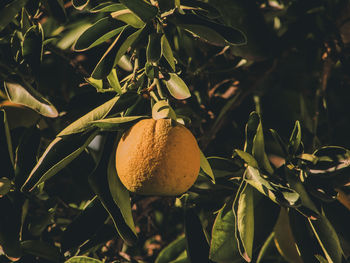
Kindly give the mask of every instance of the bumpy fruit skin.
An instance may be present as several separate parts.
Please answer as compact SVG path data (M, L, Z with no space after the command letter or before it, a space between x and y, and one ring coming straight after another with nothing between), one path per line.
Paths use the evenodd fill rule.
M169 119L144 119L137 123L124 133L118 145L116 153L116 170L121 181L128 190L135 193L145 195L152 195L173 196L181 194L187 191L194 183L197 179L200 167L200 151L196 139L186 127Z

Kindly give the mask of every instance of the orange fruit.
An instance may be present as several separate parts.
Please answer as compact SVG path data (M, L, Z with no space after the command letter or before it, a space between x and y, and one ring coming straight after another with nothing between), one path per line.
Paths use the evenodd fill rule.
M185 192L193 185L197 178L200 168L200 150L196 140L192 133L184 126L170 119L143 119L134 125L122 135L122 137L118 144L116 152L116 170L121 181L128 190L135 193L145 195L152 195L173 196L181 194Z

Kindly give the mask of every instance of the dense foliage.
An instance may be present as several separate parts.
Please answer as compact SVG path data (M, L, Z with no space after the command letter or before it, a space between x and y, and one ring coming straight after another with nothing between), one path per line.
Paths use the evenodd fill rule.
M194 263L211 262L223 263L246 262L326 262L343 263L350 259L350 150L350 118L348 105L350 97L350 2L345 0L158 0L1 0L0 5L0 95L0 262L65 262L69 263L128 262L190 262ZM114 163L116 145L124 131L139 120L147 117L172 119L186 125L197 138L201 149L201 168L197 181L185 194L176 197L142 196L128 192L118 178Z

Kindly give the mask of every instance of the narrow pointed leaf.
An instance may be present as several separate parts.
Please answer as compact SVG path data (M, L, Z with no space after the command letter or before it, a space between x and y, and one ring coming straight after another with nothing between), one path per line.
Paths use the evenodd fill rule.
M95 169L93 173L88 177L89 183L93 191L97 195L104 207L107 211L111 217L115 227L119 234L127 244L131 245L136 243L138 239L135 233L131 223L129 220L131 220L128 216L129 212L120 210L127 209L128 205L123 203L121 207L118 206L121 199L126 200L125 193L119 196L113 191L114 197L112 197L111 191L105 190L110 188L108 180L108 176L105 172L109 170L108 169L110 162L110 157L114 148L114 141L113 134L109 134L106 141L104 148L102 157L98 165ZM118 184L114 181L112 186L114 191L115 191L114 187ZM117 206L114 198L119 202ZM127 218L126 220L124 216ZM131 226L130 228L129 223Z
M58 263L62 261L63 257L58 248L47 243L42 241L36 240L28 240L21 242L21 246L24 252L38 257L44 259L48 260L51 262L56 262Z
M202 170L203 170L206 175L208 175L212 182L215 184L215 178L211 167L210 164L205 156L201 150L200 153L200 166Z
M210 259L216 262L245 262L239 254L237 243L235 236L235 217L233 213L232 206L232 201L224 205L224 206L219 212L216 217L212 230L212 235L210 247Z
M187 242L187 254L189 259L191 263L200 262L208 262L209 258L209 245L205 236L201 222L198 216L193 208L185 208L185 234Z
M66 228L63 233L62 240L62 250L65 251L73 249L78 247L92 237L104 223L108 216L107 212L102 205L98 198L95 198L89 202L84 209Z
M250 154L252 154L253 150L253 144L256 133L257 133L257 129L259 125L260 121L260 116L256 112L252 112L249 116L245 129L245 134L246 138L245 140L244 151Z
M6 255L13 258L20 258L22 254L22 250L20 244L19 236L20 228L20 215L14 205L8 197L4 196L5 197L0 198L0 210L2 211L0 219L0 244L5 254Z
M245 187L239 196L238 202L237 215L237 230L239 234L241 242L243 247L240 250L241 254L246 261L250 262L252 258L253 249L254 233L254 209L253 192L253 188L248 183Z
M296 120L295 125L290 138L289 141L288 149L290 154L292 155L296 154L300 146L301 142L301 129L299 121L297 121Z
M55 107L37 91L28 85L22 86L21 84L12 82L5 82L4 84L6 92L8 96L11 101L19 104L24 105L34 110L40 114L47 117L54 118L58 116L58 113Z
M112 111L116 113L120 112L128 108L136 100L138 96L134 93L126 93L122 95L114 97L100 106L91 111L71 124L59 133L57 136L65 136L71 134L79 133L86 130L91 128L93 124L91 123L94 121L103 119Z
M200 37L215 45L224 46L229 44L234 45L241 45L246 43L246 38L244 34L240 31L236 29L205 19L193 14L186 14L182 15L178 14L174 14L168 18L171 22L186 30L191 32L191 33Z
M5 177L7 177L13 173L14 157L13 149L10 131L5 110L1 109L0 110L0 152L2 159L2 174L7 176Z
M184 236L180 236L165 247L158 255L155 261L155 263L165 263L174 262L179 256L181 254L185 251L186 247L186 240Z
M110 85L119 95L122 94L122 89L119 81L118 78L115 67L114 70L113 68L111 72L107 77L107 79Z
M176 114L174 110L172 108L167 101L163 100L161 100L159 101L153 105L152 110L152 118L156 120L166 118L170 118L176 120Z
M83 10L89 3L89 0L72 0L72 4L75 8L79 10Z
M169 73L170 77L169 79L165 81L166 86L168 89L171 95L177 99L181 100L189 98L191 95L191 94L187 86L183 80L176 74L174 73Z
M97 120L90 123L95 127L97 127L104 131L114 131L123 130L131 126L141 119L146 118L146 116L132 116L128 117L122 117L108 118L101 120Z
M257 161L260 167L270 174L273 174L273 169L268 159L267 155L265 151L265 147L263 131L261 121L260 121L258 126L256 132L253 142L253 144L252 153L255 158Z
M33 190L36 186L53 176L66 166L82 153L84 150L96 135L96 132L92 132L81 135L82 134L75 134L62 138L58 137L52 141L43 154L40 158L38 162L29 175L21 190L25 192Z
M121 0L120 2L123 4L127 7L144 21L147 22L154 18L157 15L158 11L157 7L153 6L142 0Z
M115 162L116 149L117 143L115 143L111 153L110 158L108 163L107 176L109 188L110 192L115 203L120 210L122 215L125 222L135 235L136 236L137 234L131 210L131 202L129 192L121 182L117 174Z
M149 33L148 44L146 50L146 52L147 62L152 63L158 62L162 55L161 41L162 35L163 34L157 33L151 33L150 35Z
M16 0L12 1L0 10L0 31L1 31L13 20L17 13L19 13L22 7L24 7L27 1L28 0Z
M163 57L166 59L170 66L173 71L175 71L175 61L171 47L168 40L167 39L164 33L161 38L161 48Z
M108 76L113 68L115 67L121 58L125 53L133 44L136 40L142 31L142 29L135 32L131 27L126 27L111 45L105 53L95 68L91 76L96 79L102 79Z
M74 50L79 51L83 51L91 48L103 43L107 40L114 37L121 32L124 28L125 24L117 20L116 20L109 16L101 19L96 22L96 23L92 25L82 33L76 41L74 45Z
M42 60L43 52L43 48L44 34L43 29L40 23L37 25L35 25L29 28L26 33L25 32L24 39L22 45L22 53L23 57L27 63L31 66L33 70L38 71L39 69L40 64Z
M338 263L342 263L342 255L344 254L341 246L339 238L336 232L331 224L323 214L319 219L315 220L311 220L308 218L309 223L322 249L328 262Z
M110 14L115 19L119 20L133 27L138 29L143 27L145 24L138 16L128 9L121 9L123 10L116 11Z
M107 3L102 3L91 9L90 8L90 12L94 13L99 12L114 12L126 9L126 6L122 5L124 4L117 3L105 2Z
M92 258L84 256L75 256L71 258L64 262L67 263L103 263L102 261Z

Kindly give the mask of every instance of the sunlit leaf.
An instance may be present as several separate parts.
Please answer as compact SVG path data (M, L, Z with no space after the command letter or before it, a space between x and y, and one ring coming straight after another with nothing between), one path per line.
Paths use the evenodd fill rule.
M136 236L137 234L131 210L131 201L130 197L129 192L121 182L117 174L115 163L115 159L116 149L117 144L111 149L113 149L109 159L107 171L107 176L109 188L111 194L115 204L119 208L122 215L126 223Z
M22 187L21 190L25 192L33 190L36 186L45 181L53 176L65 167L82 153L87 146L97 134L96 132L91 132L82 135L80 134L74 134L64 137L65 138L58 137L52 141L40 158L38 162L29 175L25 183Z
M175 263L179 256L184 252L185 252L186 246L186 240L184 236L181 236L176 239L167 245L158 255L155 261L155 263L168 263L172 262ZM188 261L183 261L186 262L190 262Z
M106 3L102 3L91 9L89 11L93 13L98 12L115 12L117 11L127 9L125 8L127 7L122 4L118 3L104 2Z
M112 18L119 20L135 28L142 28L145 24L140 18L128 9L121 9L123 10L116 11L112 13L111 14Z
M296 154L300 146L301 142L301 129L299 121L297 121L296 120L295 125L290 138L289 141L288 149L290 154L292 155Z
M176 74L174 73L169 73L170 77L169 79L165 81L166 86L168 89L171 95L177 99L181 100L189 98L191 95L191 94L187 86L183 80Z
M118 78L115 67L114 70L113 68L111 72L107 77L107 79L110 85L119 95L122 94L122 89L119 81Z
M75 256L71 258L64 262L67 263L104 263L101 261L90 257L82 256Z
M121 22L110 17L106 17L99 20L94 24L92 25L81 34L77 40L74 45L74 49L77 51L82 51L86 50L103 43L107 40L113 37L121 32L125 28L125 24Z
M225 204L220 210L216 217L212 230L212 235L210 249L210 259L216 262L244 262L243 258L240 255L238 249L237 242L235 238L235 219L232 208L232 201Z
M253 188L248 183L240 194L238 199L237 216L237 230L241 240L242 244L242 248L239 247L240 252L243 257L249 262L251 261L252 257L253 250L254 232L254 209L253 192Z
M158 11L157 7L153 6L142 0L121 0L120 2L123 4L127 7L144 21L147 22L154 18L157 15Z
M211 167L210 164L205 156L201 150L200 152L200 166L202 170L203 170L206 175L208 175L212 182L215 184L215 177L214 175Z
M56 136L63 136L67 135L81 132L86 130L92 127L92 122L98 120L104 119L112 109L115 110L115 113L122 111L129 107L138 97L135 93L126 93L121 96L116 96L88 113L68 126Z
M152 110L152 118L156 120L166 118L170 118L176 120L176 114L174 110L172 108L167 101L163 100L161 100L159 101L153 105Z
M47 117L54 118L58 116L58 113L55 107L37 91L29 85L22 86L21 84L13 82L5 82L5 89L10 100L13 102L24 105L34 110L42 115Z
M82 10L88 5L90 0L72 0L72 4L76 9L81 10Z

